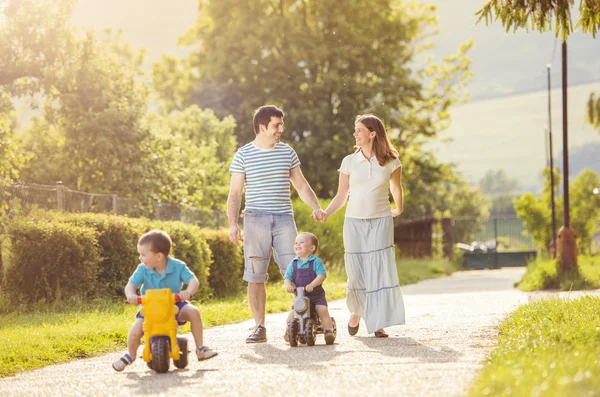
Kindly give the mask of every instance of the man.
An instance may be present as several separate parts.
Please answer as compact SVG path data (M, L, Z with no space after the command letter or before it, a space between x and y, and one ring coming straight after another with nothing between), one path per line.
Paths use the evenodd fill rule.
M312 217L317 220L324 218L324 211L320 208L316 195L302 174L297 154L289 145L280 142L284 124L284 113L275 106L267 105L257 109L254 114L253 125L256 136L254 140L240 148L235 155L229 170L232 174L227 205L227 209L230 228L230 241L240 246L241 233L238 222L244 185L246 189L244 216L244 280L248 282L248 298L256 325L246 342L251 343L266 342L265 314L266 310L266 290L265 283L268 277L267 271L272 249L274 253L274 258L283 275L295 256L294 243L297 233L290 197L290 181L298 193L301 200L313 209Z

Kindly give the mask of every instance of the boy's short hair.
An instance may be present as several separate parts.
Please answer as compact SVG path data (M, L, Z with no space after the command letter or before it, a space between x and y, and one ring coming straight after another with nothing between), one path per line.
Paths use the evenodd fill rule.
M315 246L315 249L313 253L314 255L318 251L319 245L319 241L316 235L313 234L308 232L303 232L299 234L301 234L309 236L311 239L312 244Z
M138 245L150 245L152 252L158 253L162 253L166 256L168 256L170 252L172 244L172 241L169 235L165 231L156 229L148 232L144 234L140 237L138 241Z
M254 114L253 121L253 125L255 134L259 134L259 125L263 124L266 128L270 122L272 117L284 118L284 114L282 110L272 105L265 105L256 109Z

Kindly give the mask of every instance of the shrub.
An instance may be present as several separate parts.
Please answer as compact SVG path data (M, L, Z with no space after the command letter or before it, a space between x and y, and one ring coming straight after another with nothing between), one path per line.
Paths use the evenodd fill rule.
M233 244L229 239L228 232L221 230L212 230L204 229L201 234L209 246L212 254L212 259L209 270L208 281L209 285L213 292L215 297L222 297L234 295L240 291L243 285L243 259L242 250Z
M4 269L3 288L12 301L22 303L45 301L50 302L78 297L91 297L95 291L95 282L100 261L100 250L97 244L97 233L90 228L43 220L39 221L16 221L8 225L9 245L8 259Z
M80 214L75 213L47 212L43 217L54 222L62 222L91 228L96 231L101 256L96 283L97 295L102 296L122 296L124 286L139 263L139 255L136 247L138 239L146 227L146 223L142 220L132 219L121 216L88 213Z

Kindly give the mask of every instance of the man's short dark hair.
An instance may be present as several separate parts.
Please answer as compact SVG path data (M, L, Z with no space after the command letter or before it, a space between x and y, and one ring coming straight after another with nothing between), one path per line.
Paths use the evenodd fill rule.
M142 235L138 241L138 245L149 245L153 253L163 253L165 256L169 255L172 244L170 236L164 231L155 229L148 232Z
M284 114L282 110L272 105L264 105L255 110L253 121L253 125L255 134L259 134L259 125L264 125L266 128L270 122L272 117L283 118Z

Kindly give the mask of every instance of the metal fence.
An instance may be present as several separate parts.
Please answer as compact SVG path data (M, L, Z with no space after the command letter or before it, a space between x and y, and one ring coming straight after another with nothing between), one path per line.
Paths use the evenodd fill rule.
M515 252L536 250L536 246L531 236L526 229L522 219L515 217L497 217L486 219L482 219L462 217L457 217L453 219L453 239L455 243L472 244L485 244L493 247L497 252L508 251Z
M222 224L222 215L219 209L209 210L183 205L156 202L150 203L145 203L131 198L121 197L116 194L104 194L83 192L71 189L59 182L55 185L23 184L15 184L4 186L0 183L0 211L4 212L10 218L18 214L26 214L35 209L43 209L82 213L89 212L122 215L133 217L144 217L160 220L175 220L197 225L202 227L219 228Z

